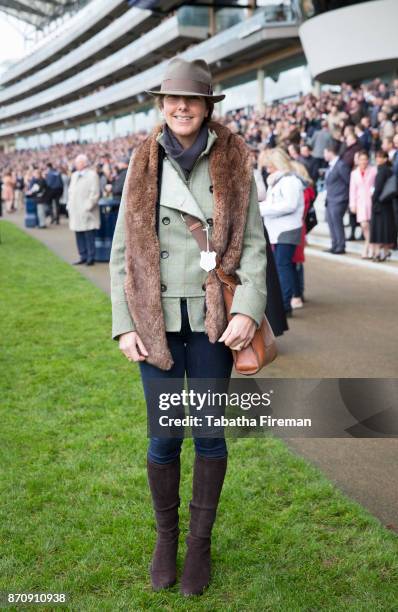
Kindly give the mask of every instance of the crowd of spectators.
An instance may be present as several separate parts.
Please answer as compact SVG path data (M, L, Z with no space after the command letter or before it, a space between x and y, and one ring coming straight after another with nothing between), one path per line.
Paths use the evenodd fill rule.
M322 183L329 162L325 158L325 150L332 145L354 178L348 193L351 231L349 239L366 238L365 256L373 256L369 248L373 196L375 188L376 171L367 172L367 192L361 195L358 190L358 171L363 177L365 165L374 168L379 151L383 152L383 162L388 170L379 173L378 190L382 189L384 183L392 173L398 176L398 78L389 83L377 79L357 87L342 83L339 91L325 90L318 97L310 93L295 99L266 105L263 110L240 109L215 118L235 132L241 134L252 149L256 158L256 164L266 182L267 177L266 162L267 150L277 147L284 149L292 160L304 164L316 191ZM91 166L96 169L100 179L101 196L119 197L121 190L121 172L125 173L132 150L148 135L142 131L105 142L75 142L55 145L45 149L21 150L10 153L0 153L0 177L2 181L2 200L8 213L22 205L23 196L31 187L34 176L46 179L50 168L61 175L64 188L58 199L61 206L66 203L69 178L74 169L74 160L79 153L86 155ZM383 224L391 225L378 238L386 237L385 244L396 248L396 231L398 223L398 207L395 199ZM57 210L52 215L52 220L57 223ZM358 221L361 226L361 236L358 235Z

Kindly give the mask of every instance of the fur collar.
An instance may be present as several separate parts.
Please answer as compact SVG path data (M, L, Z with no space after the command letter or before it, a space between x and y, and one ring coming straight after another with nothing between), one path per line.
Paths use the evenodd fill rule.
M159 144L156 139L163 126L158 125L143 143L138 146L130 162L126 180L126 210L125 214L126 268L125 291L127 302L138 333L148 351L147 362L166 371L174 365L167 341L161 302L160 255L159 242L156 232L156 219L158 152ZM218 134L209 154L209 172L213 187L214 204L212 242L221 262L222 269L228 274L234 274L240 262L246 218L249 204L252 175L252 166L250 152L243 139L219 123L212 121L207 126ZM221 285L214 271L207 275L205 299L206 307L205 326L210 342L215 343L223 332L227 324Z

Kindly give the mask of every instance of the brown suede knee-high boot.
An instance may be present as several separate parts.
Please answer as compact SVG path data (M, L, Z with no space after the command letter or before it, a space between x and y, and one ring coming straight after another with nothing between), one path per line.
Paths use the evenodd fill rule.
M190 503L190 532L187 537L187 551L181 581L181 592L185 595L200 595L209 583L211 567L210 549L211 541L211 533L223 484L227 466L227 456L219 458L206 458L196 454L194 466L193 491L192 499Z
M148 480L151 491L157 526L157 540L150 568L152 587L155 591L171 587L176 582L176 564L179 530L178 523L179 519L178 510L180 503L179 493L180 473L180 458L178 457L175 461L165 464L154 463L147 459Z

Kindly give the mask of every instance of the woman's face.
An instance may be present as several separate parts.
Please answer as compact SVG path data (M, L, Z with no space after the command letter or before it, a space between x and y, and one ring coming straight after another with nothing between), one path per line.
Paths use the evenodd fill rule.
M269 160L266 164L266 169L268 174L273 174L273 173L278 171L275 165L270 161Z
M358 158L358 165L361 170L365 170L367 168L369 161L367 156L365 155L360 155Z
M188 137L198 132L203 122L204 118L208 116L208 111L205 99L200 96L189 96L165 95L163 98L163 115L168 126L177 136Z

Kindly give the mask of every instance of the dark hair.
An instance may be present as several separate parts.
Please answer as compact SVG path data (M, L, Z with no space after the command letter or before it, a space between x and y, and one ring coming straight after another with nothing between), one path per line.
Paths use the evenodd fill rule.
M389 157L387 152L386 152L382 149L378 149L375 154L376 157L379 157L384 159L389 160Z
M214 112L214 102L211 102L206 99L206 104L209 111L208 115L205 119L206 122L208 122L211 120L213 112Z
M367 150L363 149L358 152L358 159L361 156L366 156L369 160L369 152Z
M325 147L325 149L335 154L336 155L338 155L341 147L341 143L338 141L334 139L330 142L330 144Z
M208 115L204 120L205 122L209 122L211 120L213 112L214 112L214 103L205 98L206 106L209 112L208 111ZM163 95L156 95L156 104L161 111L163 108ZM196 94L191 94L194 95Z

